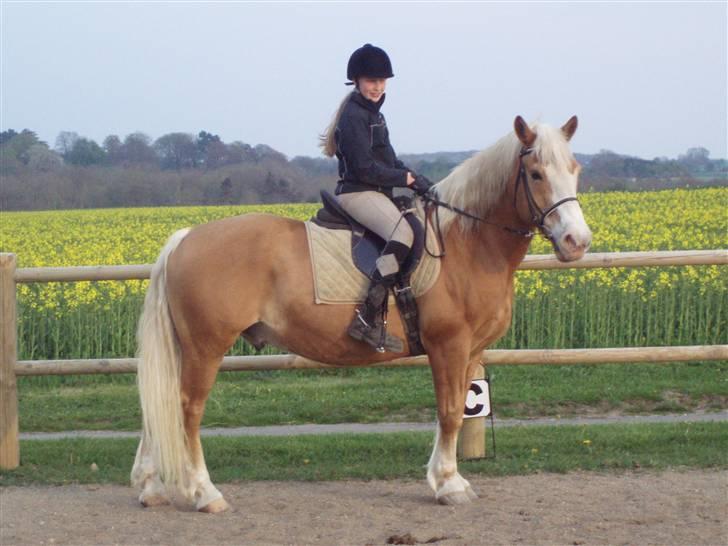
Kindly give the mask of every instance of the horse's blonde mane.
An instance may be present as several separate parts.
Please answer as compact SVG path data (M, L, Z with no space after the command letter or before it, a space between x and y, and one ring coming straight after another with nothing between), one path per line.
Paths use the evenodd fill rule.
M450 174L436 185L437 194L440 200L480 217L486 216L505 190L513 167L513 162L521 144L514 133L510 133L490 147L475 154L453 169ZM474 227L475 221L442 208L440 212L442 229L446 229L456 218L460 218L462 227Z
M486 149L473 155L452 170L450 174L436 185L437 194L440 200L480 217L486 217L502 195L514 171L514 164L522 145L515 133L511 132ZM532 148L542 164L555 164L558 168L567 167L574 158L563 133L560 129L536 122L530 128L538 135ZM477 225L476 221L441 207L440 218L442 228L447 229L454 220L458 219L463 228L473 228Z

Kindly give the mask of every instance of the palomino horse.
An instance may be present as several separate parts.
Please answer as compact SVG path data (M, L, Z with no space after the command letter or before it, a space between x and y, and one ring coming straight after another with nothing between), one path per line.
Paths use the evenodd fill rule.
M154 266L139 327L139 384L143 418L143 433L132 472L132 482L141 488L140 502L146 506L168 503L168 486L177 487L200 511L219 512L229 506L211 481L204 460L199 431L204 409L224 354L241 335L256 344L269 343L311 359L338 365L355 365L387 360L409 354L381 354L345 334L355 309L348 305L316 305L304 223L266 214L246 214L179 231L170 238ZM428 464L427 479L441 504L464 504L477 497L468 483L457 471L456 448L468 387L485 348L505 334L511 319L514 272L528 250L531 232L536 227L551 240L556 256L563 261L579 260L590 245L591 234L576 198L579 168L567 144L578 126L574 116L561 129L539 124L529 127L519 115L514 122L515 131L461 164L436 186L436 198L468 212L468 217L443 208L439 218L446 250L438 280L418 301L422 342L429 357L437 402L438 421L435 445ZM389 331L403 338L403 327L396 312L390 312Z

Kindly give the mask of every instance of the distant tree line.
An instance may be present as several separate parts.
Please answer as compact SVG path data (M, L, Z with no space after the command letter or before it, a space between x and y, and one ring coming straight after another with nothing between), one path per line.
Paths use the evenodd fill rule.
M110 134L101 144L72 132L60 132L52 149L28 128L19 132L9 129L0 133L0 210L18 210L211 204L263 203L317 201L320 188L333 189L338 176L336 160L298 156L289 160L285 155L264 144L253 146L239 141L224 143L218 135L203 130L196 135L185 133L169 133L155 140L138 131L123 138ZM659 158L646 160L603 150L593 155L575 154L583 167L581 178L581 191L629 190L727 184L728 180L728 161L711 159L706 148L691 148L677 159ZM400 158L414 170L438 181L474 152L439 152L426 154L404 154Z
M288 160L285 155L264 144L254 146L238 141L226 144L217 135L201 130L197 136L185 133L170 133L153 141L146 135L139 132L128 135L123 139L116 135L107 136L101 144L72 132L60 132L53 150L32 131L26 129L20 132L11 129L0 133L0 209L15 210L209 204L264 203L316 201L320 187L333 188L336 180L336 163L330 159L299 157Z
M710 159L708 150L702 147L690 148L676 159L670 159L666 157L656 157L652 161L625 155L621 155L609 150L603 150L593 155L574 154L583 166L581 180L582 187L596 191L665 189L679 187L694 187L724 185L728 183L728 162L724 159Z

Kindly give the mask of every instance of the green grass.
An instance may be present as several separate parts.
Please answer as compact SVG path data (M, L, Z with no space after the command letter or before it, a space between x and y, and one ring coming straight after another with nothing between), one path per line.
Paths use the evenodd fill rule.
M477 474L495 476L529 474L538 472L605 471L630 469L703 468L728 468L728 423L678 423L674 424L537 427L517 427L497 430L497 458L462 462L461 470L465 476ZM209 438L203 440L210 474L216 482L247 480L317 480L423 478L433 439L430 433L326 435L318 436ZM0 485L88 483L112 483L127 484L137 442L131 439L75 439L67 440L21 442L21 467L12 471L4 471L0 477ZM97 472L90 469L94 462L98 467Z
M401 421L434 421L435 403L429 367L404 369L346 369L319 371L242 372L220 374L207 404L204 425L225 427L282 424ZM709 362L700 364L693 363L580 366L498 366L491 370L493 403L497 417L567 416L610 412L639 413L680 412L698 409L716 410L728 407L728 362ZM114 381L99 382L96 377L72 376L49 378L18 378L20 431L57 431L82 429L137 430L140 425L138 395L133 375L116 376Z

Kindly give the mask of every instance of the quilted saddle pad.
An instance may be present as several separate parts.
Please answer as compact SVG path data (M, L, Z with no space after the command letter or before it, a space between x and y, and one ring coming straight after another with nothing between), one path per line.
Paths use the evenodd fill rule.
M354 265L351 255L351 231L327 229L311 222L305 222L314 282L315 304L352 304L364 301L370 281ZM410 278L414 296L418 297L426 292L434 285L440 272L440 259L434 258L425 251L419 264ZM439 254L439 247L432 229L427 230L427 248L434 254Z

